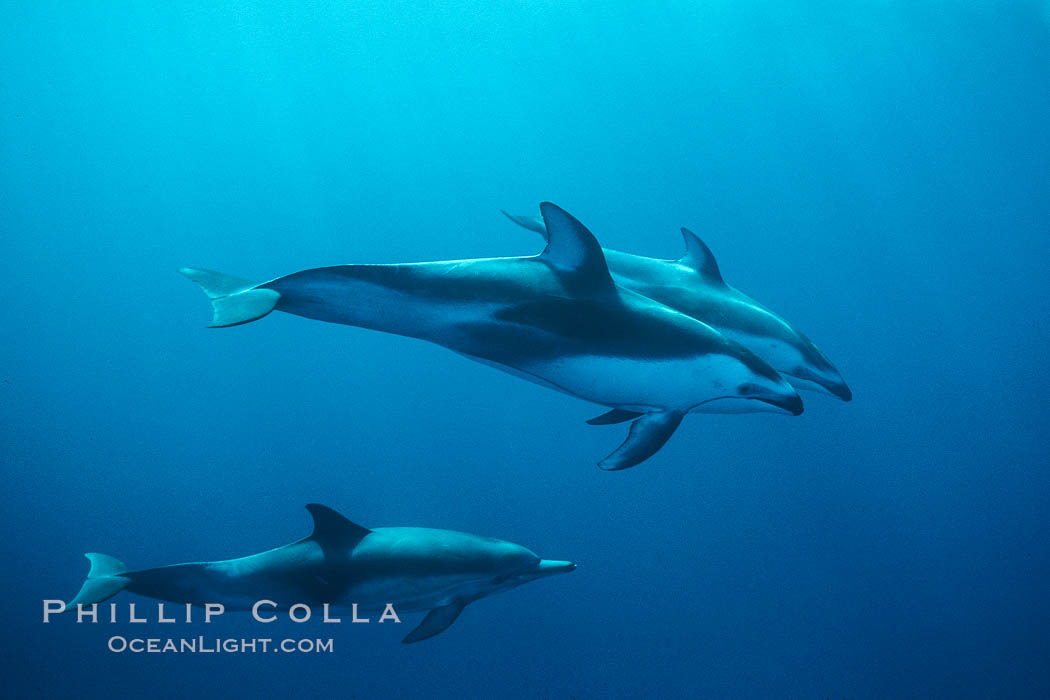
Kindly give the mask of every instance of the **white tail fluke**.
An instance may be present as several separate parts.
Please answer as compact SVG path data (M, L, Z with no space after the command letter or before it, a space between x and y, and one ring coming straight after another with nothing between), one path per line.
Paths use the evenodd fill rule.
M227 275L211 270L183 267L179 272L198 284L204 291L211 301L213 309L213 318L208 327L226 327L251 322L269 314L275 308L281 294L273 290L257 288L254 282Z

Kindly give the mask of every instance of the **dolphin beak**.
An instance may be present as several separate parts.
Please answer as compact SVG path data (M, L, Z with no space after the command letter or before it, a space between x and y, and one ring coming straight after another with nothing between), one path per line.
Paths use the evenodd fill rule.
M825 387L829 392L840 399L845 402L851 401L853 396L851 391L847 385L843 382L830 385Z
M797 416L803 413L804 407L801 397L796 393L785 401L782 405L785 409L789 411L792 415Z
M804 409L802 399L796 392L789 395L779 396L772 398L758 398L758 400L781 409L795 416L800 415Z
M576 570L576 564L568 561L542 560L537 564L537 572L544 575L549 575L553 574L566 573Z
M800 378L804 383L808 381L809 385L800 387L806 389L811 389L831 395L845 402L851 401L852 397L852 392L843 380L836 374L834 378L830 377L824 378Z
M851 401L853 397L852 392L843 380L833 368L829 368L823 376L815 373L810 373L801 368L787 375L792 386L797 390L813 391L835 397L845 402Z

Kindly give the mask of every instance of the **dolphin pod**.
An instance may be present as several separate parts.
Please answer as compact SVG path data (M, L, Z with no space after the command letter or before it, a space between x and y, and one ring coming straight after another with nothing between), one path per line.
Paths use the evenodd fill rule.
M633 420L626 441L598 464L605 470L625 469L648 459L665 444L687 413L765 411L796 415L803 411L801 398L780 373L758 355L703 320L617 282L599 243L583 224L553 203L540 204L547 247L535 256L378 265L344 265L305 270L259 284L209 270L182 267L181 272L202 287L214 307L211 327L233 326L256 320L275 310L323 321L367 328L431 341L481 363L612 409L591 424L606 424Z
M259 284L209 270L183 267L180 271L203 288L213 306L212 328L249 323L277 310L317 320L378 330L434 342L477 361L610 409L587 423L598 426L632 421L626 441L598 465L607 470L625 469L646 460L664 445L687 413L769 411L799 415L804 407L795 389L817 389L849 402L852 394L838 372L811 341L772 311L725 283L712 253L698 237L682 228L687 253L678 260L660 260L604 249L581 223L554 204L542 203L541 218L506 215L516 223L545 236L548 246L536 256L381 265L345 265L305 270ZM540 578L575 570L573 562L545 560L520 545L461 532L414 527L364 528L323 505L309 504L315 527L309 538L240 559L187 563L131 572L116 558L89 552L89 575L72 602L45 601L45 613L97 605L124 590L163 601L198 606L219 603L231 610L254 610L263 601L269 611L321 605L358 611L427 611L424 619L402 641L410 644L441 634L475 600Z
M354 614L384 611L428 611L421 623L402 640L410 644L435 636L449 627L469 603L497 592L506 591L533 580L576 570L573 562L543 560L527 548L509 542L456 531L414 527L364 528L324 505L309 504L315 527L311 535L294 543L238 559L186 563L130 572L120 560L103 554L87 553L91 570L76 597L65 606L65 612L105 601L123 590L167 602L201 606L218 603L230 610L248 610L263 600L266 611L287 610L297 605L318 606L327 604L337 609L354 609Z
M705 323L748 348L784 376L795 388L826 392L844 401L851 401L851 392L839 373L822 352L802 333L781 317L725 282L716 260L707 245L694 232L681 228L686 250L682 257L672 260L656 259L602 248L615 284L644 295ZM513 215L503 211L504 215L516 224L546 237L547 231L542 219L533 216Z

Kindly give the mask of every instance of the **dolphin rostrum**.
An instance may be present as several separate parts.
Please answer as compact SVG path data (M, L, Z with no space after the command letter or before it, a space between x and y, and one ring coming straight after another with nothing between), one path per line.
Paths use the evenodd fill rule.
M546 249L538 256L384 265L345 265L305 270L259 284L200 269L186 268L179 270L202 287L213 303L212 327L232 326L256 320L275 309L313 319L373 329L432 341L467 357L552 388L609 407L634 420L626 441L598 465L609 470L631 467L653 455L673 433L686 413L711 411L714 403L732 403L739 409L800 414L803 402L784 378L754 354L702 322L640 294L615 285L598 242L580 222L554 204L543 203L541 209L549 236Z
M728 337L745 346L786 377L795 388L826 392L848 402L853 395L837 370L820 350L803 334L781 317L725 282L713 255L705 243L688 229L682 228L686 251L681 258L673 260L656 259L603 248L611 275L616 284L644 295L710 325ZM520 226L546 236L548 231L540 217L513 215L503 211L509 219Z
M66 612L101 602L123 590L163 601L201 606L218 603L230 610L250 610L262 601L266 611L287 610L297 605L325 605L363 611L429 611L421 623L403 639L404 644L421 641L441 633L455 621L467 603L550 575L571 572L576 568L573 562L541 559L527 548L509 542L456 531L414 527L364 528L324 505L309 504L315 527L310 536L291 544L239 559L179 564L130 572L122 562L105 554L86 553L91 564L88 576L76 597L63 608Z

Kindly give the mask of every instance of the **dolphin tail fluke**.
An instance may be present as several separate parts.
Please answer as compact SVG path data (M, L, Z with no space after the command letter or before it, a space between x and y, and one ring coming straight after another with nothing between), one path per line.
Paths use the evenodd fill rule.
M113 557L98 553L88 553L84 555L90 562L90 568L87 578L75 598L67 604L65 611L75 610L78 604L88 605L101 602L111 597L126 587L131 582L129 578L123 576L128 570L124 563Z
M632 423L628 437L619 448L599 463L599 467L605 470L622 470L636 465L652 456L665 444L681 422L684 414L674 411L663 411L644 414Z
M414 643L428 639L445 631L458 617L467 603L458 601L431 609L420 624L401 641L405 644Z
M256 283L210 270L184 267L179 272L198 284L204 291L211 301L213 309L213 320L207 327L227 327L250 322L266 316L276 307L281 294L271 289L257 288Z
M516 224L531 231L538 233L547 239L548 234L545 224L541 218L535 216L521 215L513 215L504 210L501 210L506 217Z

